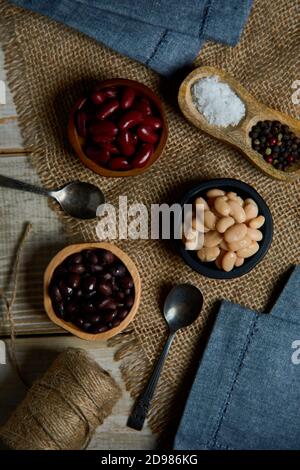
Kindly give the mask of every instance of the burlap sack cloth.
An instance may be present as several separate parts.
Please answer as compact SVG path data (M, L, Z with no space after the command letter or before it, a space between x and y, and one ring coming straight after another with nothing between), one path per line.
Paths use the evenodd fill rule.
M117 243L129 253L137 264L141 274L143 291L140 310L132 326L133 334L120 335L117 341L123 341L122 366L126 383L134 397L140 392L158 355L165 338L166 327L161 314L161 305L169 287L179 282L190 282L201 288L205 301L201 317L195 324L178 334L159 385L150 413L150 423L154 431L161 431L180 409L179 400L184 399L183 387L187 385L204 339L204 331L213 317L218 299L225 298L262 311L267 308L270 295L282 272L299 260L299 182L288 184L275 181L258 171L236 151L203 134L186 122L176 106L175 82L173 98L170 92L172 83L162 79L144 67L103 47L97 43L65 27L40 16L10 6L0 1L1 37L4 46L9 83L14 93L18 114L26 145L33 147L32 160L44 186L52 188L74 179L89 181L101 187L111 203L118 204L118 195L128 195L128 203L141 202L145 204L171 202L194 183L204 178L221 177L234 177L253 185L266 200L273 214L275 231L272 246L264 260L251 272L242 278L229 281L207 279L192 271L169 246L168 242L148 241L122 241ZM149 85L163 97L167 111L170 130L168 145L164 154L151 169L139 177L114 179L100 177L84 167L70 149L66 136L67 115L76 98L85 92L97 80L118 76L134 79ZM196 65L211 65L220 67L229 72L261 101L293 116L299 115L299 109L292 102L292 83L300 78L299 57L300 44L299 25L299 4L296 0L281 1L257 0L239 46L234 48L208 43L197 58ZM95 222L81 222L64 218L72 233L80 233L85 241L96 239Z

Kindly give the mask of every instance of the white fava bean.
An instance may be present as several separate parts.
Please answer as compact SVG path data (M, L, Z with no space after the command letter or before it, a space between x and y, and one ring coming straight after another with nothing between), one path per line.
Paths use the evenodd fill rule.
M225 191L215 188L210 190L209 189L206 194L208 198L215 198L221 196L225 196Z
M204 206L204 210L209 210L209 207L207 202L204 198L200 197L196 198L196 199L194 203L196 205L202 205Z
M248 221L257 217L258 213L258 207L255 205L251 203L249 203L244 205L244 211L246 215L246 221Z
M225 253L224 249L223 251L222 249L219 255L215 261L215 264L221 271L222 267L222 260Z
M248 198L244 201L244 205L251 204L255 205L256 207L257 205L257 204L252 198Z
M216 246L214 247L204 247L200 250L197 253L198 258L202 261L205 262L211 262L216 260L220 253L220 249Z
M247 232L247 236L252 240L257 241L261 241L263 237L263 235L261 231L259 230L248 227Z
M236 253L232 251L230 251L225 253L222 259L222 267L224 270L224 271L228 272L232 270L235 264L237 257Z
M203 234L202 234L198 232L197 233L196 237L190 240L186 240L185 243L185 249L188 250L200 250L203 246Z
M247 231L247 226L244 224L235 224L226 230L225 235L224 233L224 238L227 243L230 243L235 242L241 240L246 237Z
M225 251L230 251L230 249L228 245L227 244L224 239L223 239L219 246L220 246L221 249Z
M244 263L244 258L238 257L238 255L235 262L235 266L238 267L242 266Z
M220 234L216 231L210 231L204 235L204 247L214 247L220 244L222 240L222 238Z
M238 257L247 258L253 256L259 249L259 245L256 241L252 241L250 245L237 251L237 255Z
M238 241L233 242L228 244L228 247L230 251L237 251L244 248L248 247L251 243L252 241L250 238L246 237Z
M246 218L246 216L245 212L243 208L238 202L234 201L229 201L228 203L230 211L230 215L236 220L236 222L240 224L241 223L245 222Z
M193 227L194 231L203 232L208 231L208 228L206 231L205 229L203 221L199 218L193 217L192 222L192 229Z
M249 227L254 229L258 229L262 227L264 225L265 221L265 217L261 215L253 219L249 222Z
M223 217L217 221L216 226L217 231L220 233L225 233L226 230L233 225L234 225L235 221L232 217L228 216L227 217Z
M206 210L204 213L204 226L211 230L214 230L216 225L217 218L215 214L211 211L210 210Z
M238 197L237 194L237 193L231 191L226 194L229 200L234 200Z
M222 216L228 216L230 212L230 208L229 203L232 201L226 202L228 201L224 198L226 197L217 197L214 202L214 208L216 209L217 213L221 215Z

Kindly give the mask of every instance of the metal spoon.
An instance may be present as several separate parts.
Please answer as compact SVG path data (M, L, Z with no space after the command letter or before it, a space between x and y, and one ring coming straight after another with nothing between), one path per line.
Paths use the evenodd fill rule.
M202 308L203 302L203 297L201 291L191 284L181 284L174 287L169 293L165 301L164 308L164 316L169 328L169 334L159 359L153 371L145 390L138 399L127 422L127 426L137 430L141 430L145 421L149 407L152 398L157 384L166 358L175 335L178 330L191 324L196 320Z
M90 219L96 217L96 212L99 205L105 202L105 197L101 190L97 187L89 183L77 181L69 183L60 189L56 190L49 190L1 175L0 176L0 186L30 192L53 198L58 202L63 210L70 216L81 219Z

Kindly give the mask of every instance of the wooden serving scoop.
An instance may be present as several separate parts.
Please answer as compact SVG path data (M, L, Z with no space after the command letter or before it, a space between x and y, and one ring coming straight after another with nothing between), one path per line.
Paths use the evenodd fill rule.
M252 150L251 139L249 133L254 125L259 121L270 120L277 120L284 124L288 125L291 131L300 137L300 121L297 120L285 114L268 107L255 99L243 86L226 72L214 67L199 67L190 73L181 84L179 91L178 100L181 110L186 118L195 126L216 138L231 145L241 151L246 158L250 161L259 169L270 176L277 179L288 182L293 181L300 176L300 161L290 166L284 171L278 170L264 160L262 155L253 149ZM219 77L220 81L227 83L236 94L243 102L246 108L246 114L236 126L220 127L210 124L205 118L197 109L193 102L191 92L191 88L194 83L200 79L213 75Z

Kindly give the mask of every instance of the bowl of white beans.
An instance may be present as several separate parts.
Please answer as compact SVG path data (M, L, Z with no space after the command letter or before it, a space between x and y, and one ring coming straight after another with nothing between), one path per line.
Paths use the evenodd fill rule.
M189 191L181 201L181 206L185 208L181 215L180 222L180 235L176 242L180 253L185 262L196 271L207 277L218 279L230 279L239 277L251 271L265 256L272 242L273 226L271 213L265 201L253 187L239 180L224 178L203 181ZM191 215L186 218L187 211Z

